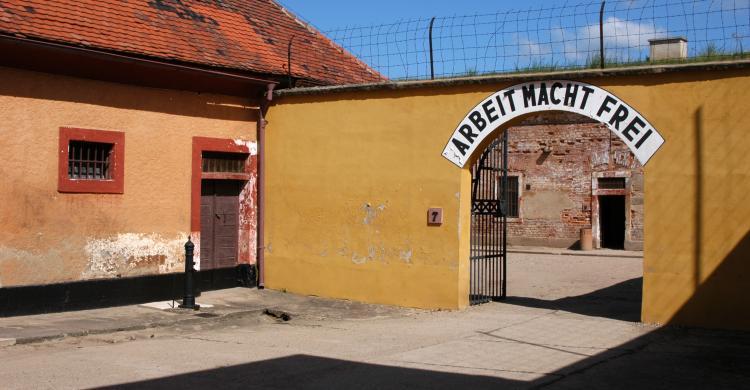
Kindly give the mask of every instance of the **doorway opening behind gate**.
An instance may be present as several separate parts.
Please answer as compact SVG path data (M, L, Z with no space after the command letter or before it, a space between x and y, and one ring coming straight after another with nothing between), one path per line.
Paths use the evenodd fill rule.
M496 136L477 158L472 167L470 282L470 304L476 304L503 299L509 303L530 302L557 307L553 302L565 302L565 307L574 311L606 313L621 319L639 320L642 276L643 208L643 169L626 146L605 125L573 113L548 112L530 116ZM593 230L593 251L582 252L583 230ZM603 296L601 311L583 309L589 299L598 299Z
M600 237L601 247L611 249L624 249L625 227L625 195L605 195L599 197L599 215Z

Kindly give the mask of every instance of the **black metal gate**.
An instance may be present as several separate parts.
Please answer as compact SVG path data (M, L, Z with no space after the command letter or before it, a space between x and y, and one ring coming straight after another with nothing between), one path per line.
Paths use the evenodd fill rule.
M490 143L472 167L472 187L470 277L470 304L479 304L506 297L506 268L507 264L506 253L506 212L508 193L507 160L507 130Z

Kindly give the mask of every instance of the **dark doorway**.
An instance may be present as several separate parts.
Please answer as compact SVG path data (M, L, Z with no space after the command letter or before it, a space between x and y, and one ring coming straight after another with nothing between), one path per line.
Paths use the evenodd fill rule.
M203 290L211 288L220 281L214 279L224 274L216 270L232 269L231 278L234 279L233 271L238 262L239 212L239 197L243 182L232 180L201 180L201 223L200 254L201 286Z
M599 196L599 218L601 238L601 248L624 249L625 227L625 196L621 195L613 195L609 196Z

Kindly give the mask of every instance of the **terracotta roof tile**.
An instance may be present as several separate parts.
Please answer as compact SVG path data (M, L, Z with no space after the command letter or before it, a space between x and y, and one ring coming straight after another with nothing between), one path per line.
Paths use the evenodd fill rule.
M308 84L338 84L383 81L384 77L318 32L303 23L272 0L0 0L0 34L15 35L99 49L263 74L284 75L288 73L287 67L288 43L292 40L292 75Z

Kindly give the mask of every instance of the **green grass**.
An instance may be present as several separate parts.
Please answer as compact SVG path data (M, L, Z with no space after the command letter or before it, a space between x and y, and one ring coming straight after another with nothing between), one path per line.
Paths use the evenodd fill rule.
M728 61L746 59L750 59L750 52L728 52L719 48L714 42L709 42L697 55L683 59L674 59L654 61L650 61L648 58L640 60L626 60L615 57L605 57L605 64L604 68L608 69L625 68L639 66L695 63L719 61ZM469 69L463 73L453 76L447 76L442 78L445 79L467 77L501 75L505 74L538 73L569 70L592 69L600 69L601 59L598 53L592 53L583 64L570 63L566 64L560 64L554 60L546 61L542 59L533 59L529 65L521 67L517 65L514 70L497 72L482 73L474 69Z

